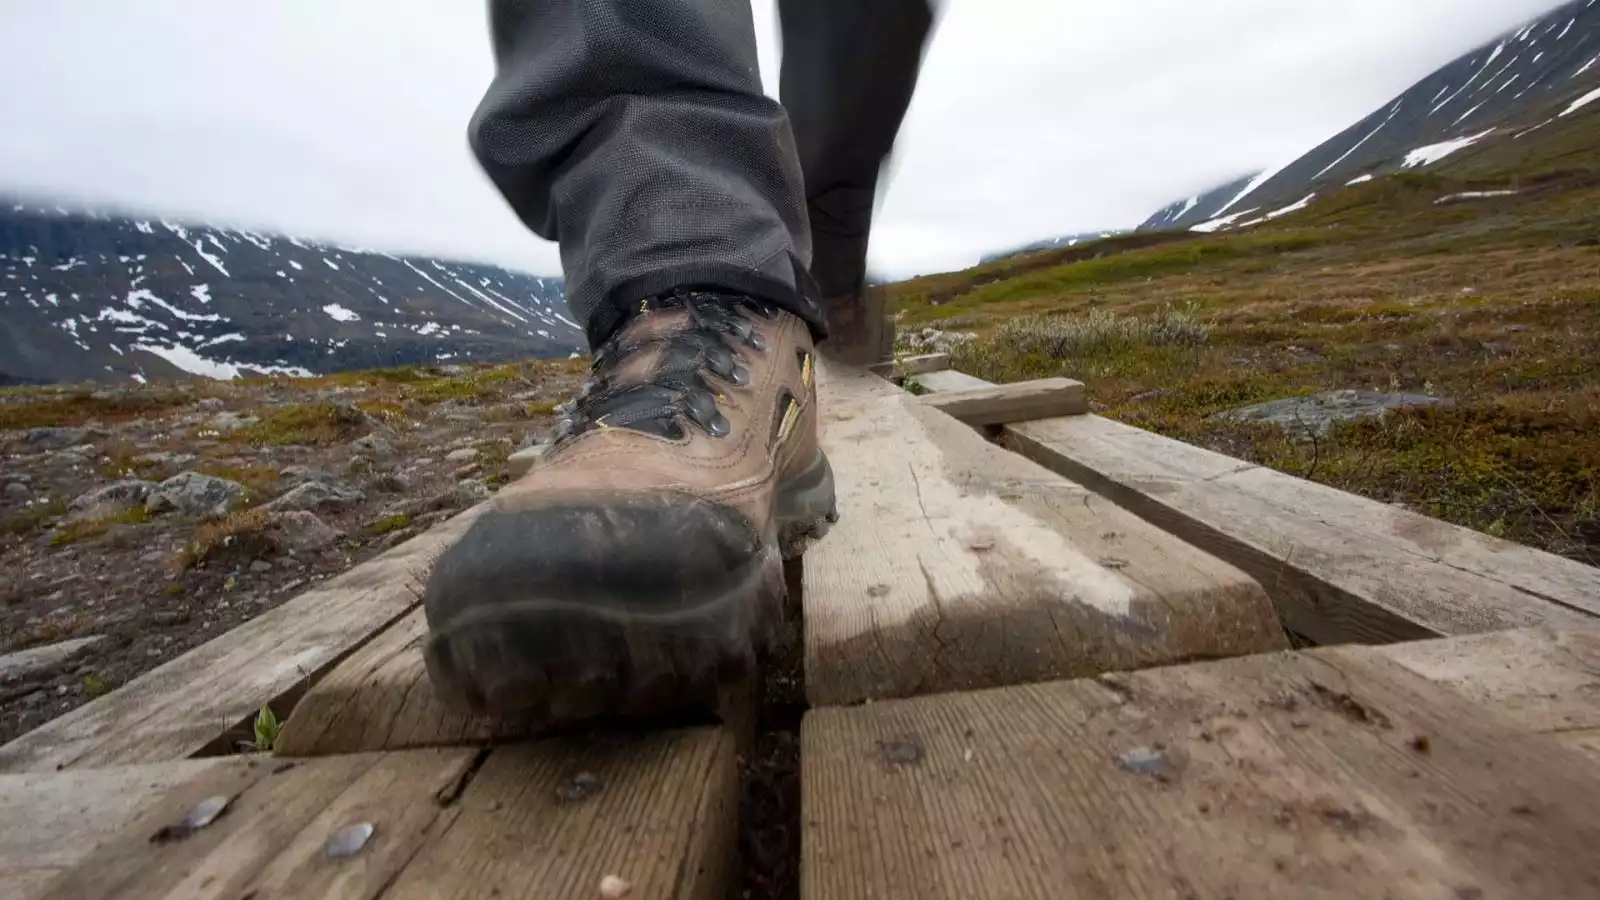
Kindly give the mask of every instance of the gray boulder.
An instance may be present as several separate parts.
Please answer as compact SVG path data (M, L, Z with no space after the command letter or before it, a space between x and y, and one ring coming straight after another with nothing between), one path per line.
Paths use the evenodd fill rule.
M370 434L353 440L350 445L351 449L357 452L365 453L380 457L392 456L395 452L394 448L390 442L379 436Z
M315 552L331 546L343 537L344 533L325 523L313 513L303 510L289 510L275 514L267 527L277 547L293 552Z
M325 471L302 465L293 465L281 469L279 473L279 482L288 487L294 487L307 483L318 483L342 485L343 481L337 476Z
M207 421L206 426L210 429L225 433L256 425L259 421L258 417L240 415L230 411L218 412Z
M263 510L272 511L339 509L345 508L365 500L364 493L342 482L307 481L263 506Z
M25 430L22 436L23 443L42 450L59 449L82 443L88 433L88 429L80 428L50 427L38 427Z
M1324 435L1338 423L1366 418L1382 418L1389 410L1428 406L1453 407L1453 401L1426 395L1398 393L1383 393L1352 390L1336 390L1307 396L1279 399L1218 413L1217 418L1237 422L1276 424L1303 439Z
M237 482L188 470L162 482L146 503L146 509L153 513L177 512L181 515L203 517L224 515L245 496L245 488Z
M158 487L154 482L137 479L128 479L102 486L82 494L69 503L67 521L78 521L104 518L127 512L145 504Z

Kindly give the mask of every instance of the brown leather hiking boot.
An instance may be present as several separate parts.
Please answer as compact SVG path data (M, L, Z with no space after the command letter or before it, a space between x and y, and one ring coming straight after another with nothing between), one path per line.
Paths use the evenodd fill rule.
M714 702L718 686L744 674L779 625L785 592L781 559L797 555L836 518L832 472L817 443L813 340L804 321L743 296L682 291L649 300L596 352L591 379L570 406L552 447L529 472L490 501L490 506L439 559L426 584L423 601L430 630L425 653L430 677L443 695L476 712L526 712L554 721L608 714L654 714Z

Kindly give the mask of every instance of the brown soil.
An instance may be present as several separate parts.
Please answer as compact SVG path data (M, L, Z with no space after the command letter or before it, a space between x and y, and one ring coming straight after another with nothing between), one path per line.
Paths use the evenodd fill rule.
M498 487L505 479L505 456L552 426L551 407L574 391L580 368L562 362L493 367L387 370L305 381L257 380L85 388L40 388L0 393L0 655L75 638L102 636L82 654L41 671L0 677L0 743L4 743L158 666L402 541ZM75 519L68 515L71 501L96 488L125 479L163 480L186 470L215 475L242 485L246 493L222 516L146 513L143 506L103 509ZM297 484L296 466L324 473L362 498L307 510L341 535L324 546L295 549L267 527L273 517L259 510ZM241 428L228 416L248 417Z

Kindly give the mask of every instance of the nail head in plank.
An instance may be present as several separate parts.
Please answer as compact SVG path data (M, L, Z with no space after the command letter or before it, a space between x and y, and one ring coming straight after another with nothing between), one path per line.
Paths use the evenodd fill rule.
M1264 591L1242 572L1177 540L1076 485L987 442L972 429L919 403L916 398L860 371L825 363L819 370L822 441L834 469L842 519L826 538L808 551L805 570L806 689L813 706L1040 680L1284 648L1287 641Z
M899 898L1220 897L1251 898L1388 896L1398 898L1600 896L1600 860L1591 849L1600 818L1600 780L1586 757L1544 736L1521 733L1473 703L1378 656L1354 652L1336 660L1284 653L1127 674L810 711L802 729L802 896Z
M922 396L922 402L975 427L990 426L1084 414L1089 410L1083 383L1065 378L1048 378Z
M1600 569L1384 504L1094 415L1005 426L1005 445L1110 499L1152 523L1254 574L1278 604L1289 628L1319 643L1381 643L1532 627L1585 628L1600 619ZM982 381L953 371L919 379L929 390L969 389Z
M419 572L478 515L478 506L167 663L108 694L0 747L0 772L40 771L158 762L188 757L209 745L236 722L297 689L417 605L414 584Z

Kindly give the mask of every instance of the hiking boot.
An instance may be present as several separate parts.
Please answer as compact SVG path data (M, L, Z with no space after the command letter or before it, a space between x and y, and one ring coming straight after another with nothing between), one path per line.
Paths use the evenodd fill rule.
M887 309L887 291L879 286L862 285L857 291L823 297L822 304L830 336L817 348L824 357L846 364L863 367L892 360L896 326Z
M591 377L566 412L553 444L526 475L498 493L460 539L443 553L428 578L423 598L430 632L424 653L430 676L442 695L477 713L526 713L556 722L605 715L651 715L714 704L719 686L747 675L757 654L779 633L785 592L781 560L798 555L836 519L832 473L817 441L814 348L805 322L758 300L730 294L679 291L646 300L595 354Z

